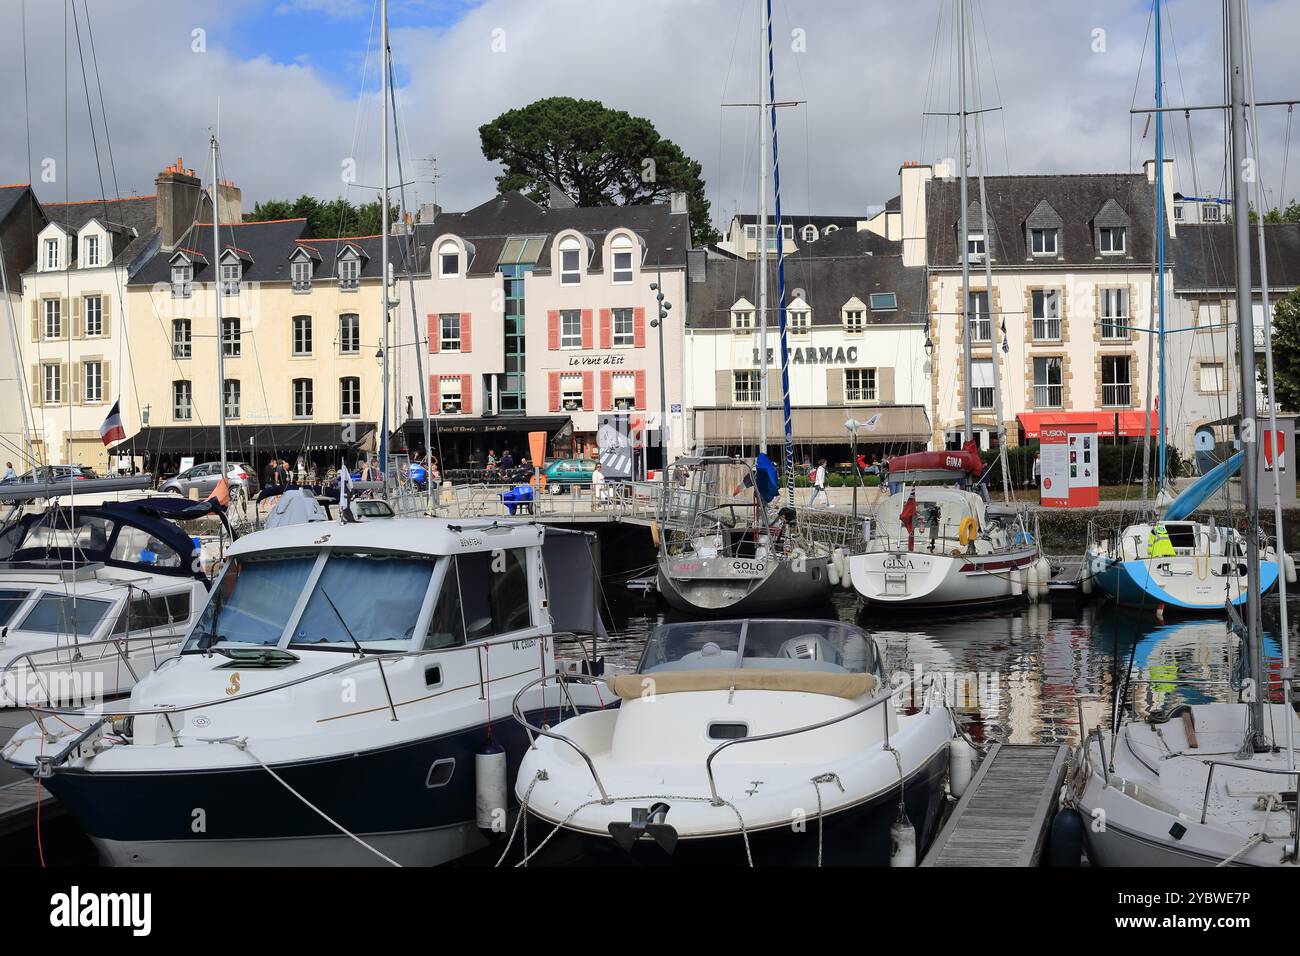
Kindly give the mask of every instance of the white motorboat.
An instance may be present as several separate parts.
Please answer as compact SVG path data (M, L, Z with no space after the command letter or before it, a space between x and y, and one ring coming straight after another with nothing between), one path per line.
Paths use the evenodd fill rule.
M579 620L592 620L595 583L576 570L591 559L586 535L556 535L560 572L548 575L542 554L546 530L535 524L414 518L337 524L310 520L259 532L235 542L207 603L181 650L136 685L127 703L109 716L60 710L60 718L20 729L0 754L13 765L33 770L112 865L210 865L437 864L486 845L485 834L508 827L507 772L514 773L526 744L525 731L509 718L510 702L523 686L554 671L555 626L573 589L584 589ZM582 697L538 690L527 692L522 705L533 721L553 721Z
M634 862L692 864L887 864L903 812L922 849L936 822L954 727L949 711L931 699L913 714L897 712L874 639L855 626L838 621L724 620L660 625L651 636L635 673L609 678L609 688L622 700L618 709L578 715L545 730L516 707L517 718L528 723L536 741L522 761L515 789L531 825L528 843L537 862Z
M129 692L137 680L174 652L206 601L208 580L199 544L175 522L217 512L210 503L194 503L167 496L106 503L87 507L55 504L43 511L21 514L0 535L0 707L27 707L39 704L91 706Z

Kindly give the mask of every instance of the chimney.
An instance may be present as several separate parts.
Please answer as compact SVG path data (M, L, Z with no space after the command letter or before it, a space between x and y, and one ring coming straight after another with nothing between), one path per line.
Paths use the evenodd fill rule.
M670 214L675 215L684 215L688 213L688 198L686 193L682 191L675 191L670 194Z
M550 186L548 200L548 207L552 209L576 208L576 204L566 193L553 183Z
M242 190L231 181L218 181L218 207L220 215L219 222L224 223L242 223Z
M155 178L156 196L156 224L160 234L161 246L164 251L171 251L175 249L181 238L194 222L196 209L200 220L209 219L211 212L211 204L201 185L200 180L193 175L193 171L185 168L179 156L174 165L169 165Z
M417 217L417 222L422 223L432 223L442 211L441 207L435 203L422 203L419 207Z

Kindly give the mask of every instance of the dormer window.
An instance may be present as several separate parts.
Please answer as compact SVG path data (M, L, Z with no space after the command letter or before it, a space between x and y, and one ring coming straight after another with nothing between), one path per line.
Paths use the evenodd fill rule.
M561 285L579 284L581 280L581 244L577 238L569 237L561 242L559 248L561 259Z
M312 264L309 258L302 256L291 263L291 273L292 291L297 292L307 292L311 290L312 274Z
M189 262L181 261L173 264L171 272L172 298L188 298L191 294L193 275L193 267Z
M1052 256L1057 255L1057 243L1058 231L1054 228L1035 228L1030 230L1031 236L1031 251L1034 256Z
M456 278L460 273L460 248L454 241L446 241L441 244L438 251L439 263L439 276L445 278Z
M354 291L359 287L360 267L360 261L354 256L349 255L339 259L339 284L341 290Z
M967 258L969 262L982 262L986 252L986 247L985 236L982 234L969 234L967 240Z
M222 261L221 266L221 280L222 294L228 296L239 294L242 265L237 259L232 261Z
M838 231L839 227L833 224L827 225L824 230L824 234L828 235L833 232Z
M82 243L83 246L81 263L83 267L97 267L101 265L100 258L100 237L96 235L88 235L83 238Z
M802 237L804 241L808 243L815 242L818 237L816 226L809 224L802 228Z
M57 238L46 238L45 243L44 268L47 270L57 270L61 268L60 261L60 257L59 242Z
M731 309L731 326L738 334L747 334L755 328L755 317L754 306L745 299L740 299Z
M619 284L631 283L633 279L633 242L627 235L619 235L611 242L612 266L612 282Z
M1113 226L1111 227L1099 227L1098 232L1100 254L1107 255L1123 254L1125 250L1126 228L1122 226Z

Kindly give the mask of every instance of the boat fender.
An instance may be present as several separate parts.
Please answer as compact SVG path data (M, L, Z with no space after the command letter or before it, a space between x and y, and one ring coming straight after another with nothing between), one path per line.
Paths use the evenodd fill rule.
M1286 584L1295 584L1297 581L1297 575L1295 563L1292 555L1288 552L1283 551L1283 562Z
M1038 565L1035 563L1025 567L1026 583L1026 592L1031 602L1036 602L1039 597L1039 578Z
M954 797L959 798L963 795L970 783L973 773L973 767L976 753L973 747L963 737L958 737L951 740L949 746L949 789Z
M490 736L475 756L476 816L476 824L480 829L504 833L508 806L507 789L507 764L506 751Z
M827 574L829 582L832 587L840 585L841 581L840 573L835 563L832 560L827 567Z
M843 548L836 548L832 551L831 560L841 580L846 576L847 570L846 562Z
M904 808L900 805L899 816L890 829L890 867L915 867L917 863L917 851L916 832L906 815Z
M1048 865L1054 867L1078 867L1081 863L1084 846L1084 825L1082 817L1075 808L1066 808L1058 811L1053 820L1050 831L1048 849Z
M1011 592L1013 597L1019 597L1023 595L1024 591L1024 573L1021 569L1017 568L1011 571L1010 576Z
M962 519L959 525L958 535L960 544L964 547L968 546L976 537L978 533L978 525L975 518L967 516Z

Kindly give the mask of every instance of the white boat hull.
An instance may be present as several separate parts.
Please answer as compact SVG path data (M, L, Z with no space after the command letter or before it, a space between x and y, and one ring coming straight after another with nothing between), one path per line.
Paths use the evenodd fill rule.
M847 561L853 587L870 604L897 607L977 607L1015 602L1025 599L1024 575L1042 558L1036 547L1029 547L983 555L951 554L921 550L880 550L851 555Z

